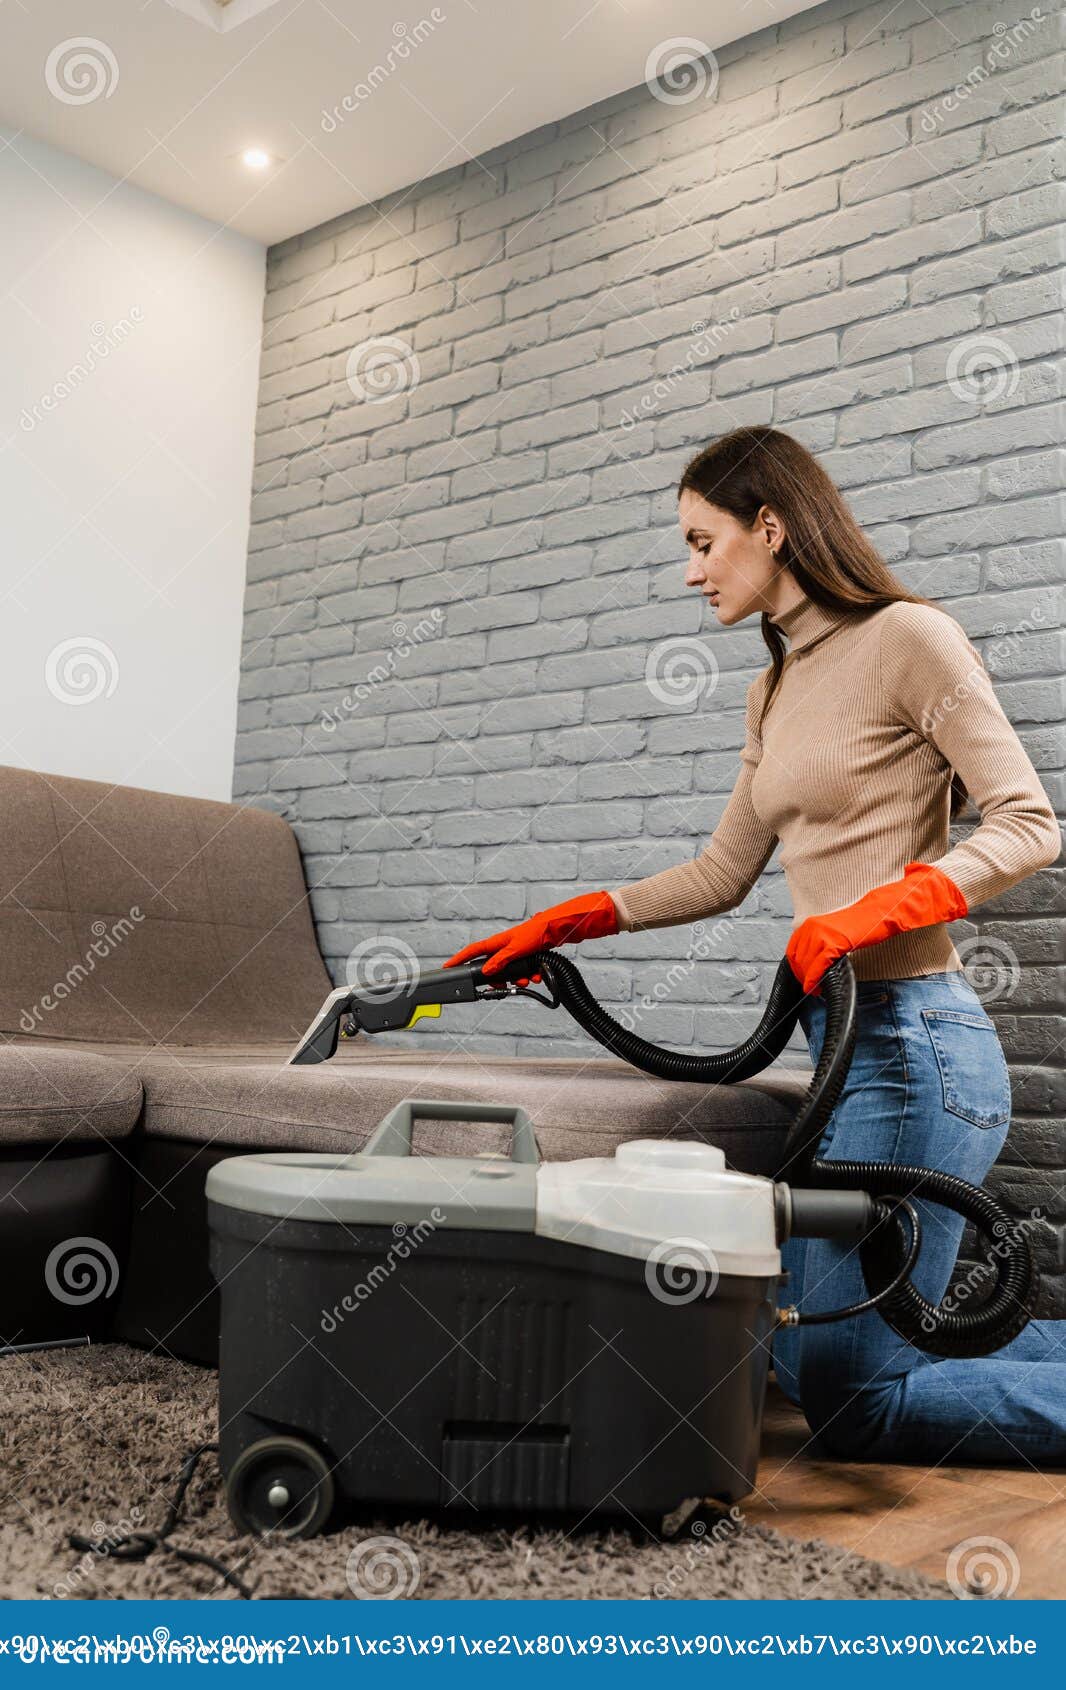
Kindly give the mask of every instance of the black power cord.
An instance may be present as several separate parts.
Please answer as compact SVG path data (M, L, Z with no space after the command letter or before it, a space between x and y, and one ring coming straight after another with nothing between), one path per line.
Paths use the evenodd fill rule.
M903 1210L910 1225L910 1242L893 1278L879 1291L862 1301L834 1310L804 1313L800 1310L791 1310L785 1324L791 1326L827 1324L857 1315L879 1307L886 1298L905 1283L916 1265L919 1256L922 1236L920 1219L914 1205L905 1199L876 1203L876 1224L891 1223L899 1209Z
M183 1460L174 1494L168 1504L163 1525L155 1532L133 1532L97 1541L75 1532L68 1534L68 1545L77 1551L123 1562L143 1561L156 1550L166 1551L185 1563L205 1566L213 1571L242 1598L251 1599L252 1591L235 1573L214 1556L177 1545L169 1541L170 1535L179 1523L185 1496L201 1457L209 1453L217 1454L218 1444L205 1443L190 1451Z

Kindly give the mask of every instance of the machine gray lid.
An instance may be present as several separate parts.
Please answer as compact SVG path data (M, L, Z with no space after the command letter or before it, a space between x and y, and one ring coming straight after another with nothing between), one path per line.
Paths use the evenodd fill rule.
M207 1197L216 1203L270 1217L328 1223L389 1225L406 1235L413 1229L476 1229L527 1233L645 1261L649 1285L667 1301L684 1300L702 1287L714 1288L719 1274L769 1276L780 1271L773 1181L728 1171L722 1150L703 1143L635 1139L618 1147L614 1155L538 1166L539 1154L529 1116L517 1106L407 1099L387 1116L362 1152L351 1155L287 1153L234 1157L218 1163L207 1175ZM412 1157L412 1124L417 1115L467 1120L507 1121L512 1127L511 1157Z

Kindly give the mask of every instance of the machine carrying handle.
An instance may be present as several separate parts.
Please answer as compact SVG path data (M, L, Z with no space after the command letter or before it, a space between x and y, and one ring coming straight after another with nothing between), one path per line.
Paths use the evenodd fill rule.
M386 1114L362 1150L361 1155L408 1156L412 1153L413 1124L416 1117L465 1121L480 1121L509 1124L513 1128L509 1160L518 1164L539 1165L540 1152L531 1118L522 1106L457 1100L409 1099L400 1102Z

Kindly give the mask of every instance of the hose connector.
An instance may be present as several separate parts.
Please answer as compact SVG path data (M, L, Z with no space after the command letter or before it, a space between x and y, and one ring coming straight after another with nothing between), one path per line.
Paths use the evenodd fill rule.
M788 1206L790 1225L788 1236L851 1240L865 1238L878 1218L877 1205L869 1193L863 1190L797 1189L786 1186L789 1196Z

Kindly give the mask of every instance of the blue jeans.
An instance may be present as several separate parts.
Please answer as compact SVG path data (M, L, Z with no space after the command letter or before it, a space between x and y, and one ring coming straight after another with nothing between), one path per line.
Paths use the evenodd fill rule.
M909 1345L874 1311L836 1323L780 1330L773 1339L773 1357L778 1382L790 1400L799 1405L823 1449L843 1457L878 1460L1056 1464L1066 1462L1066 1321L1034 1320L1012 1343L984 1359L937 1359ZM848 1080L817 1150L822 1158L880 1160L934 1167L981 1185L1005 1142L1012 1107L1007 1065L993 1024L962 973L941 973L914 979L859 982L858 1035ZM855 1244L794 1238L781 1251L789 1276L779 1300L812 1312L850 1305L867 1295ZM945 1208L918 1202L924 1239L913 1282L930 1302L940 1303L951 1279L965 1222ZM824 1038L825 1008L821 998L807 997L800 1015L813 1062Z

